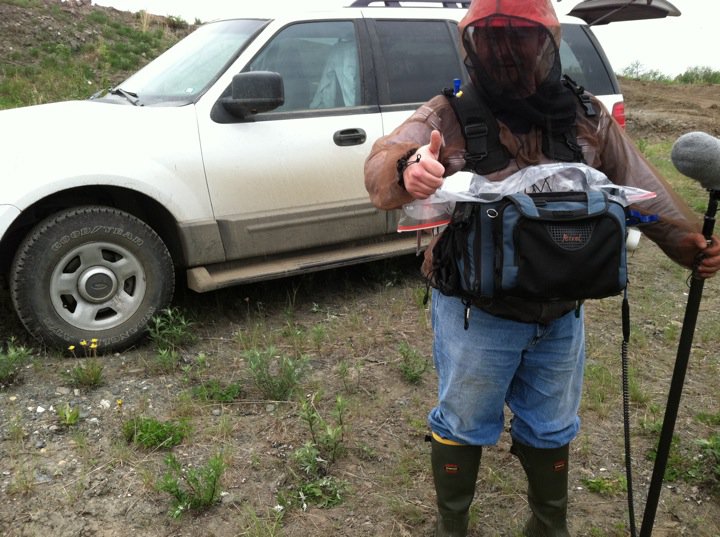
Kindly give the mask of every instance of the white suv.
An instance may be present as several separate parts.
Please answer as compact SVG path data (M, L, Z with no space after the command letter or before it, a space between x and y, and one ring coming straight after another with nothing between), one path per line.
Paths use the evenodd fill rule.
M239 17L206 24L117 87L88 100L48 104L0 112L0 238L0 267L7 280L14 308L29 332L50 346L63 346L96 337L104 350L126 347L141 337L151 316L171 302L177 269L185 272L188 286L197 292L402 254L416 249L416 238L396 233L398 215L377 210L369 203L363 180L363 163L373 141L396 126L422 102L466 76L458 47L456 23L464 15L463 2L433 2L440 7L372 7L373 2L361 1L332 12L251 13L243 6ZM622 122L622 100L614 74L589 28L579 19L564 19L563 65L572 78L603 99Z

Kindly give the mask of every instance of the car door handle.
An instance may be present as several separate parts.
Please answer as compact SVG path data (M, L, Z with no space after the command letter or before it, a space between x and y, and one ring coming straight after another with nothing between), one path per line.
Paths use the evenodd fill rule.
M366 132L362 129L358 128L350 128L336 131L333 136L334 143L339 146L347 146L363 144L367 138Z

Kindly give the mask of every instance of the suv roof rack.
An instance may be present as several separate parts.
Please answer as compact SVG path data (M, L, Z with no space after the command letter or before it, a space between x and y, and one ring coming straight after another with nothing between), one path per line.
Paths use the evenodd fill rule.
M442 5L442 7L455 8L468 8L471 0L448 1L442 0L410 0L406 2L402 2L398 0L354 0L348 7L414 7L405 5L403 4L429 4Z

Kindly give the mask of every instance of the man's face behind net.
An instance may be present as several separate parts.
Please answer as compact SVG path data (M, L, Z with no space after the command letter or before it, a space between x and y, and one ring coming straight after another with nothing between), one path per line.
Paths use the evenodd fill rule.
M552 35L548 29L541 25L526 20L509 17L490 17L465 28L464 41L471 66L482 85L492 94L511 99L525 98L535 93L538 87L552 75L557 59L557 49Z

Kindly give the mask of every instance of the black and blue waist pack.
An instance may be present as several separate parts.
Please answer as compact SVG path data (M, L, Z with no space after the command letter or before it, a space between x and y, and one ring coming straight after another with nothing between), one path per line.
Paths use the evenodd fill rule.
M429 282L443 294L460 297L468 303L475 299L511 296L534 301L573 301L618 295L627 286L626 219L625 208L600 191L576 192L516 193L493 202L457 202L450 222L433 248L433 264Z

